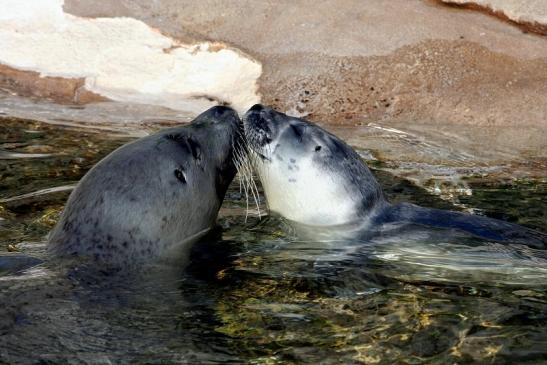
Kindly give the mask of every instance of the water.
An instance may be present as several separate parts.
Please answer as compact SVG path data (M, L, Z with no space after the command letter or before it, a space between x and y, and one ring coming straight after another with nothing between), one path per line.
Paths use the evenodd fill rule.
M433 364L492 363L538 364L547 361L547 259L544 252L517 245L500 245L457 234L414 227L384 233L380 239L362 242L333 238L321 241L304 239L289 224L276 216L245 218L245 202L236 183L232 184L220 213L219 229L194 246L189 267L163 266L144 267L137 273L104 272L82 263L61 264L44 259L45 237L57 220L71 188L91 166L110 151L133 138L121 132L52 125L28 120L5 118L0 121L0 287L0 363L248 363L253 364L302 363ZM472 195L457 190L451 203L390 173L392 167L375 160L374 171L391 201L407 201L438 208L473 209L545 232L545 182L537 179L503 180L465 179ZM32 260L46 260L36 267Z

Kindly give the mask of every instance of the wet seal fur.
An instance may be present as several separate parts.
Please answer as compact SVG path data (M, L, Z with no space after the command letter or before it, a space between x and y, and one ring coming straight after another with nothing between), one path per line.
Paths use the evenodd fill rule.
M267 107L257 104L245 114L243 122L250 157L261 181L269 209L292 221L308 227L307 231L320 232L326 227L338 227L354 237L379 225L407 223L460 230L487 239L525 244L537 248L545 249L547 244L545 235L518 225L486 217L445 210L426 208L407 203L390 204L385 197L380 186L367 166L353 149L334 135L303 119L291 117Z
M59 222L49 236L48 251L57 256L84 257L113 266L127 266L145 261L150 262L157 258L179 258L186 255L190 244L215 225L218 212L229 184L236 174L233 154L241 136L241 122L236 112L229 107L217 106L206 111L193 120L189 125L167 129L122 146L103 159L84 176L70 196Z

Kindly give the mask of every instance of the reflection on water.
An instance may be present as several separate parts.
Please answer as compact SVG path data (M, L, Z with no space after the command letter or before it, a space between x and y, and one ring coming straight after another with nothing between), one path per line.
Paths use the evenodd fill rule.
M379 364L408 363L539 363L547 357L547 258L545 252L518 245L501 245L454 232L413 227L393 227L363 242L337 239L307 240L285 221L273 216L245 221L245 205L236 182L231 186L220 214L221 232L214 232L193 248L191 264L185 269L167 266L144 267L136 274L97 271L83 263L60 264L45 258L45 237L55 223L72 186L99 159L130 138L122 135L6 118L0 121L0 301L4 309L0 314L0 363L58 363L70 358L75 363L287 363L356 363ZM540 181L500 181L468 180L474 194L457 196L462 205L478 209L488 215L514 221L545 232L544 202L546 184ZM379 169L375 172L390 199L449 209L452 205L407 182Z

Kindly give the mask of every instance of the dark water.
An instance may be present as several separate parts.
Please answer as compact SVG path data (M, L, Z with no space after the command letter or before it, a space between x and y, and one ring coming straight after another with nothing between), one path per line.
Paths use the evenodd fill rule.
M0 125L0 363L113 363L240 363L263 364L291 363L440 364L485 363L539 364L547 362L547 258L544 252L517 245L500 245L459 234L415 228L385 234L369 242L355 242L331 237L325 240L304 240L282 219L273 217L245 219L245 203L235 182L229 191L219 219L220 228L194 247L189 267L159 266L144 267L137 273L120 273L97 270L82 263L61 265L44 257L45 237L58 218L71 187L97 161L129 138L120 135L48 125L30 121L3 119ZM469 181L474 195L458 197L459 201L491 216L511 221L545 232L545 181L487 181ZM440 208L453 208L450 204L381 170L374 171L391 199ZM46 260L36 267L32 258ZM60 192L44 190L61 187Z

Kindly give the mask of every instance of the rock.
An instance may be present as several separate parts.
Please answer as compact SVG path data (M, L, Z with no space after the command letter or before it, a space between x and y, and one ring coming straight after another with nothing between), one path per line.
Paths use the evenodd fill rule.
M459 125L504 126L544 126L547 106L543 99L547 92L547 41L534 34L525 34L518 28L482 13L466 11L429 1L413 0L394 0L387 2L348 0L332 2L318 2L310 0L288 3L263 0L225 3L220 8L215 1L165 0L154 2L138 0L117 5L112 1L66 0L65 11L81 16L103 16L109 13L137 18L171 36L189 42L204 40L218 40L245 51L262 63L263 73L258 81L263 103L326 123L354 125L363 121L406 122Z
M217 42L201 42L193 45L185 44L164 35L140 21L132 18L107 18L93 19L77 17L63 12L61 0L0 0L0 8L5 9L0 17L0 63L8 67L0 70L0 84L21 94L30 94L80 102L92 95L107 99L165 106L180 110L199 112L214 104L229 104L240 111L244 111L259 100L256 94L256 81L261 72L260 64L239 52Z
M107 98L87 90L84 86L85 82L85 78L46 77L41 77L38 72L20 70L4 65L0 65L0 88L12 90L22 96L32 96L54 100L55 102L62 103L84 104L88 103L109 100Z
M525 29L545 35L547 35L547 2L543 0L440 0L448 4L453 4L468 8L482 10L502 18L507 19L520 25Z
M265 0L224 3L221 8L215 1L167 0L151 2L144 0L125 2L113 1L65 0L64 11L77 16L93 18L106 16L129 17L140 20L175 40L191 43L217 41L244 51L262 64L262 73L258 81L258 90L263 102L279 109L326 123L356 125L377 122L404 124L408 122L441 125L498 127L505 126L535 128L533 132L544 130L547 107L544 98L547 93L547 41L535 34L526 34L516 27L482 13L466 11L437 2L416 0L394 0L387 2L344 0L333 2L318 2L310 0L288 3ZM226 101L227 90L221 96L208 92L194 94L209 103ZM142 102L164 102L148 98L130 98ZM127 91L122 91L104 96L120 98ZM522 128L520 140L528 141L526 128ZM246 82L244 88L253 88L253 82ZM229 86L240 85L236 77ZM135 73L145 72L136 64ZM533 145L530 149L539 150L543 147ZM169 107L180 107L175 103L169 103Z

